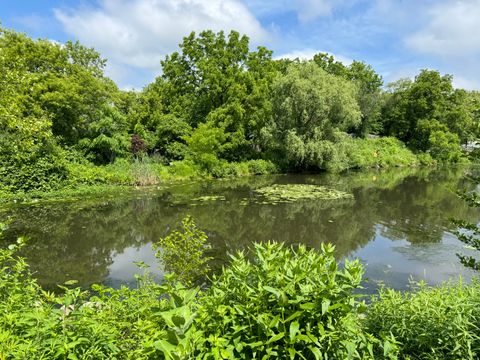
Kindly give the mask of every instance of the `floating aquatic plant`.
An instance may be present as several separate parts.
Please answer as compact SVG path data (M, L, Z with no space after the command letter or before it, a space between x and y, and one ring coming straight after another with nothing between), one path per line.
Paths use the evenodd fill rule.
M202 196L191 199L193 201L205 202L212 201L224 201L226 200L225 196L221 195L212 195L208 196Z
M329 188L323 186L304 184L277 184L255 190L256 193L262 196L262 200L258 198L256 202L265 203L280 203L293 202L299 200L311 199L312 200L325 200L348 199L353 199L353 195L349 193Z

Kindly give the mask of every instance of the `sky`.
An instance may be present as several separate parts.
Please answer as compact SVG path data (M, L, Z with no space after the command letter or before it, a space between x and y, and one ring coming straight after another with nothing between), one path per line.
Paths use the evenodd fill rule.
M161 73L160 60L177 49L183 37L194 31L198 32L207 29L229 31L233 29L249 36L252 48L261 45L273 50L275 59L282 57L308 59L318 52L328 52L346 64L354 60L365 61L381 74L386 83L407 77L413 78L421 69L435 69L454 76L454 86L480 91L480 0L212 0L0 0L0 26L23 32L34 38L45 38L60 42L79 40L82 44L93 47L108 59L106 73L123 89L141 89Z

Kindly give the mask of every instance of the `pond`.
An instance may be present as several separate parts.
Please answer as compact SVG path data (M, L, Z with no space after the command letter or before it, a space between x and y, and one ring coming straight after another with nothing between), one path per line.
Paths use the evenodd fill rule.
M459 218L478 223L480 214L478 210L468 208L454 193L455 189L474 186L464 180L465 168L434 170L426 169L396 168L388 170L376 170L339 174L262 176L227 180L214 180L152 188L133 189L120 196L116 194L67 202L43 202L5 207L0 210L0 221L8 220L10 224L2 241L7 244L23 234L29 238L28 245L23 251L36 277L45 288L54 289L56 285L75 278L83 286L101 282L114 286L135 284L134 274L141 271L132 263L140 260L152 266L151 271L160 278L163 272L156 263L151 244L177 227L187 214L191 214L199 227L207 233L211 247L212 268L218 269L228 261L228 253L248 248L252 242L273 240L293 244L302 243L317 249L322 242L330 242L336 245L336 254L339 261L349 258L359 258L365 265L366 273L365 292L373 291L381 283L399 289L408 288L411 279L423 280L432 285L460 275L467 281L474 275L459 263L456 253L471 253L451 232L454 228L448 219ZM278 185L305 184L318 185L352 195L330 200L305 198L286 202L258 201L257 190Z

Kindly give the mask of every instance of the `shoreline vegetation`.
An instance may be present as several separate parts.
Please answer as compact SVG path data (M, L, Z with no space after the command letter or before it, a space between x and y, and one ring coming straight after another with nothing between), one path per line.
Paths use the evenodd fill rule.
M253 160L236 163L225 163L218 169L214 169L209 173L193 162L184 160L165 165L154 161L147 156L132 160L121 159L112 164L100 166L89 163L69 163L67 167L69 175L74 180L61 183L59 187L53 186L50 190L10 191L0 191L0 203L17 202L25 203L48 200L74 200L83 196L91 196L132 191L147 187L160 187L192 181L215 179L228 179L248 176L278 174L280 170L273 162L264 160ZM416 155L398 140L394 138L377 138L375 139L352 139L351 151L341 171L369 169L383 169L399 167L436 166L436 162L428 154Z
M94 285L89 289L80 289L73 280L59 286L62 292L58 294L42 290L33 277L25 260L15 255L26 243L20 238L18 243L0 251L0 358L93 359L254 359L475 359L480 351L480 335L477 330L480 319L480 284L477 279L468 285L461 282L449 283L434 288L422 283L412 284L412 291L403 292L383 288L374 296L354 294L361 285L364 269L358 260L346 261L341 268L334 257L334 246L323 243L319 250L308 249L303 245L292 247L277 243L256 243L249 251L235 254L219 274L211 275L205 255L207 236L188 216L179 228L153 246L159 261L168 272L162 284L155 283L144 263L137 264L144 274L137 276L137 287L115 289L101 285Z
M387 85L371 66L360 61L345 65L329 54L319 53L310 61L282 59L274 60L272 52L263 46L251 51L248 38L232 30L229 34L206 31L185 36L177 51L161 60L162 74L141 90L122 91L104 73L106 61L99 53L76 42L57 44L47 40L35 40L13 30L0 28L0 201L74 196L127 186L144 186L204 178L226 178L262 174L301 172L340 172L350 169L459 163L467 160L461 145L474 143L480 132L480 93L453 88L452 77L433 70L421 70L414 80L406 79Z

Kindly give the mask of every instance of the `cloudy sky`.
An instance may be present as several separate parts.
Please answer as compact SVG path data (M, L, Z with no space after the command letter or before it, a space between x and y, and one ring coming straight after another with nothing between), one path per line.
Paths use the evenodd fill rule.
M61 42L72 39L96 48L108 60L107 73L123 89L133 88L140 89L160 73L160 60L166 55L176 50L183 37L193 30L213 29L217 31L234 29L249 36L253 46L264 45L274 51L274 57L292 57L309 58L319 51L331 53L344 62L354 59L369 62L388 82L404 77L413 77L421 68L431 68L454 75L455 86L480 90L480 0L255 0L33 0L11 1L2 0L0 8L0 21L2 26L25 32L31 36L51 39Z

